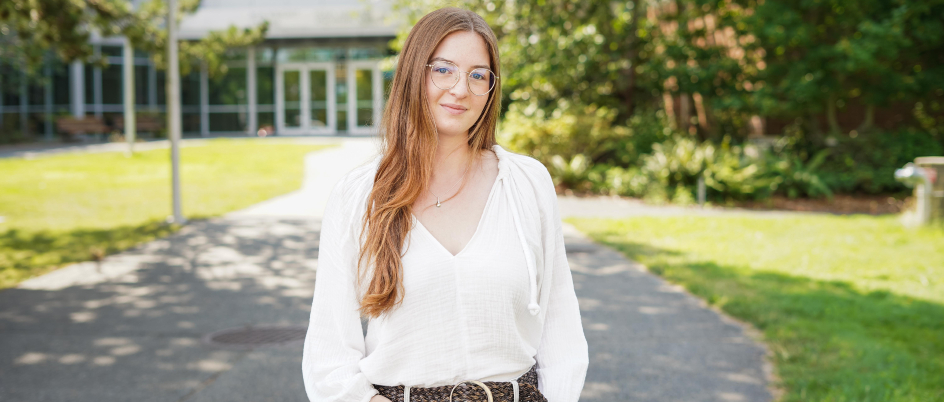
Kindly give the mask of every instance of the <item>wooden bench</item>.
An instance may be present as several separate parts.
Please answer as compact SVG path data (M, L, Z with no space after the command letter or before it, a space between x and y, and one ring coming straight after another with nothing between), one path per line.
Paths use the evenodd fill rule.
M104 123L103 119L93 116L87 116L83 118L78 118L67 116L56 119L56 126L58 131L73 137L82 134L94 134L107 133L111 131L110 127Z
M136 132L140 132L157 133L164 129L164 121L157 115L137 115L135 121ZM123 116L117 116L113 119L114 123L115 129L123 133L125 124Z

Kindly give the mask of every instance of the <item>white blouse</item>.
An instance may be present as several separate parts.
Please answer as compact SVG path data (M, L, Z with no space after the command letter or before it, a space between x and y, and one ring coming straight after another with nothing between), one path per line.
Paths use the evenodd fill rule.
M303 358L304 381L309 400L365 402L378 393L371 384L422 387L449 385L467 380L500 381L514 380L537 364L539 388L549 402L577 402L583 385L588 362L587 347L562 238L553 185L543 165L529 157L508 152L497 145L493 148L499 157L499 170L474 234L462 251L452 256L415 217L402 254L404 295L401 305L378 318L370 320L364 337L357 310L363 289L354 289L360 223L380 158L351 172L333 188L322 224L314 298ZM536 251L547 251L554 263L535 252L533 239L541 226L553 241ZM534 196L520 197L524 188ZM548 209L547 197L553 197L553 206ZM543 220L539 210L549 210ZM532 186L534 179L544 185Z

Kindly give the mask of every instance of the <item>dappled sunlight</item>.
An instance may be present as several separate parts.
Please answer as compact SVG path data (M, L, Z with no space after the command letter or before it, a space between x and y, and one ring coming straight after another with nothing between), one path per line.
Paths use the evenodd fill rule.
M586 398L605 398L610 397L619 392L620 389L618 385L600 382L585 382L584 387L581 393L581 399Z
M739 382L753 384L758 384L761 382L758 379L751 376L740 373L723 373L722 375L726 380L734 382Z
M720 392L716 394L720 400L725 401L737 402L746 401L750 400L744 395L739 393L731 392Z
M589 330L596 331L604 331L609 330L609 325L605 323L592 323L588 325L585 327Z
M598 308L602 303L599 299L583 298L578 298L578 303L580 307L581 311L592 310Z
M676 310L672 308L661 307L655 306L639 306L638 311L642 314L650 315L663 314L672 314L676 312Z
M223 329L251 324L300 325L307 323L317 266L318 220L279 221L244 217L194 221L174 235L107 257L99 263L77 263L44 277L24 282L22 287L0 291L0 366L5 381L17 382L40 377L73 389L84 389L73 369L81 366L90 375L103 376L130 383L160 385L170 400L179 400L179 393L198 386L209 377L233 369L235 362L248 352L215 349L200 342L203 335ZM300 360L300 348L289 355ZM4 367L18 367L12 372Z

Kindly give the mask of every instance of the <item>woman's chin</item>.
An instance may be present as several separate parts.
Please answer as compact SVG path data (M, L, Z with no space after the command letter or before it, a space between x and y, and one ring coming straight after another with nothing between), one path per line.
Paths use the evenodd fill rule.
M466 136L471 125L467 126L462 124L455 124L455 122L437 122L437 131L439 135L459 136L458 135Z

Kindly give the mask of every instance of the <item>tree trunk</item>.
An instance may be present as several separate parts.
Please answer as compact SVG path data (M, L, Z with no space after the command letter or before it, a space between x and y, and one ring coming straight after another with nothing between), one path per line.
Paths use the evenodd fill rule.
M694 102L698 123L699 127L706 133L708 132L710 128L704 103L704 100L701 94L695 91L692 95Z
M859 133L863 133L869 131L873 128L874 122L874 116L875 106L871 104L866 106L864 121L861 124L858 129Z
M813 112L809 112L807 120L809 132L812 138L818 141L822 139L822 131L819 122L817 114Z
M674 106L674 100L672 94L669 92L664 92L663 95L664 108L669 122L671 124L671 128L677 128L677 123Z
M835 95L830 95L827 100L827 119L829 130L831 134L836 134L841 132L838 122L836 114L836 99Z
M680 93L679 98L679 127L683 132L688 133L690 129L691 125L690 116L690 95L686 93Z

